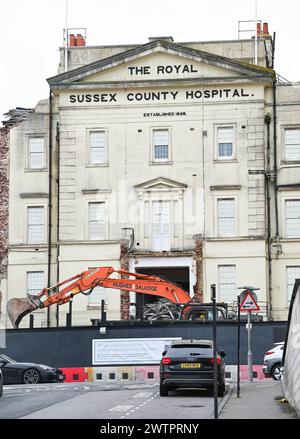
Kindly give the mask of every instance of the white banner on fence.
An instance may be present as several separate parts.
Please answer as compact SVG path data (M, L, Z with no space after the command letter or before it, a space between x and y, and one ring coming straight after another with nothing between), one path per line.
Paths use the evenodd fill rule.
M170 345L173 340L180 340L182 337L175 337L171 338L141 338L119 339L104 339L106 340L94 339L92 342L93 365L126 365L133 364L131 365L148 364L159 364L166 346Z

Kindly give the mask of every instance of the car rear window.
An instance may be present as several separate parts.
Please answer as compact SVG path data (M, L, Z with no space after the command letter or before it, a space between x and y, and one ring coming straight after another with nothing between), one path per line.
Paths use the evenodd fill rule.
M211 346L207 345L186 345L182 346L178 345L179 346L174 346L169 349L167 355L183 356L200 355L204 355L204 356L208 355L212 355L212 350Z
M180 349L184 348L191 349L197 348L198 349L212 349L212 346L209 344L177 344L179 345L174 345L170 348L175 349Z

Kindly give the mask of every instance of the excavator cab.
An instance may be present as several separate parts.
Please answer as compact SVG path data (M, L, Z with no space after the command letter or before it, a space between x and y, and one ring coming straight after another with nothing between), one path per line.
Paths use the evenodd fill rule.
M212 303L188 303L190 304L185 304L181 306L181 310L180 319L185 320L193 320L200 321L204 323L208 321L213 321L213 307ZM227 304L223 303L217 303L216 307L217 315L217 320L228 320Z

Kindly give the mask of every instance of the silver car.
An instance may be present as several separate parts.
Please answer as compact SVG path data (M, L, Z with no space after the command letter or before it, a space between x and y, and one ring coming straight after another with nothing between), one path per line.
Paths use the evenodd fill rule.
M3 392L3 377L1 369L0 370L0 397L2 396Z
M282 360L284 348L284 341L279 343L274 343L273 347L265 353L263 366L262 370L266 378L272 377L275 380L281 380L283 372L282 364Z

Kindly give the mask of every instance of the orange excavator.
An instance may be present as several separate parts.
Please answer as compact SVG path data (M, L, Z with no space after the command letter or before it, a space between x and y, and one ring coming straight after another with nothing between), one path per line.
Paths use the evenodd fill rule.
M159 277L130 272L123 270L116 270L112 267L98 267L78 274L51 287L45 288L37 295L27 295L27 298L16 298L10 299L7 303L7 313L14 328L18 328L23 317L35 310L39 308L46 308L52 305L62 305L72 300L74 296L80 293L87 295L91 294L94 288L98 286L126 291L128 291L162 297L176 304L188 304L192 302L191 298L188 293L175 284ZM121 278L110 277L115 273L125 277Z

